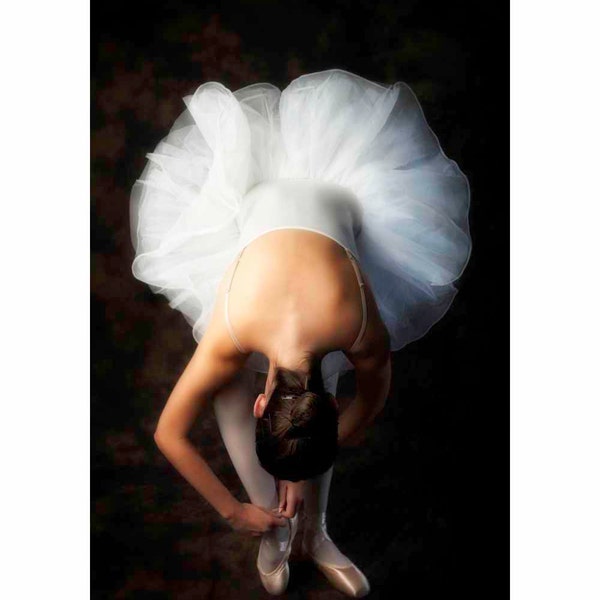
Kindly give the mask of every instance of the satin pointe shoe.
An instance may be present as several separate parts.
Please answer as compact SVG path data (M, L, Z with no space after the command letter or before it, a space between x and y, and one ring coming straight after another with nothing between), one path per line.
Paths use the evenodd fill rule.
M323 513L320 517L320 525L318 535L320 542L315 551L311 551L307 542L307 535L304 536L302 542L302 556L313 561L316 566L327 579L334 588L352 598L361 598L370 593L370 585L367 578L357 566L345 556L340 553L336 550L342 560L338 561L338 565L325 561L322 556L318 556L318 546L324 542L331 544L335 549L335 545L327 533L325 522L325 516ZM344 563L342 567L339 562ZM305 535L307 530L305 527Z
M263 586L268 593L272 595L282 595L286 590L288 585L290 572L288 560L291 553L293 541L295 537L298 527L298 513L292 518L286 520L288 531L288 540L286 544L284 554L280 562L272 571L266 573L259 567L259 559L257 558L257 568Z

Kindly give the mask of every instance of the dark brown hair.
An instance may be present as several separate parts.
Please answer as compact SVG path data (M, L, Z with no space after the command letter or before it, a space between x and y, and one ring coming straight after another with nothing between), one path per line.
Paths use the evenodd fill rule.
M306 389L303 384L303 375L282 367L276 367L274 388L262 418L257 418L256 429L256 452L260 463L266 471L278 479L297 481L308 479L324 473L334 462L338 448L338 412L333 395L325 390L322 380L320 362L311 369Z

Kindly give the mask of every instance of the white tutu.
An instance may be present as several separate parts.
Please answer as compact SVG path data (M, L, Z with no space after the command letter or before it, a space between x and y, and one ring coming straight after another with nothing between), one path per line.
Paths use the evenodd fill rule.
M468 220L470 197L468 181L455 162L447 158L426 121L416 96L406 84L380 85L344 70L334 69L299 76L282 91L268 83L253 84L232 92L218 82L207 82L183 100L187 107L152 153L141 176L133 187L131 199L132 240L137 254L132 266L135 277L149 284L153 291L165 295L193 327L195 341L200 340L212 315L219 282L236 255L240 233L236 218L248 190L261 181L290 178L306 178L343 185L356 195L362 206L362 228L356 240L361 268L366 273L395 351L425 334L446 312L457 291L455 284L467 263L471 249ZM339 351L337 360L329 361L326 376L353 368Z

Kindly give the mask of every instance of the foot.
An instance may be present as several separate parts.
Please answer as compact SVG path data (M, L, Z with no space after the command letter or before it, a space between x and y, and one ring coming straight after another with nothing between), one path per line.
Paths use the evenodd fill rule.
M354 563L338 549L327 532L325 512L313 515L303 515L304 532L302 543L302 549L304 556L309 557L334 587L350 597L359 598L369 594L370 586L366 577Z
M267 592L273 595L280 595L286 591L289 580L289 566L288 561L294 539L298 526L298 514L293 518L288 520L288 527L277 527L267 532L262 535L257 560L257 567L261 581Z
M302 543L303 552L331 566L340 567L347 567L353 564L337 547L328 534L327 530L325 513L320 513L313 515L303 514L303 519L304 531Z

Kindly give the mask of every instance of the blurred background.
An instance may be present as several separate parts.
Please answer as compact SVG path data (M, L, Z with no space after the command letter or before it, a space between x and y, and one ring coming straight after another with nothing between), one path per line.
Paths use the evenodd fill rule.
M232 90L264 80L283 89L300 74L339 67L380 83L406 82L414 91L447 156L456 161L470 181L473 252L451 309L424 337L395 354L391 397L360 448L342 449L334 470L328 510L328 530L334 541L366 574L373 588L369 598L432 598L455 593L467 598L508 598L509 538L509 278L509 154L508 3L457 3L361 1L313 2L259 0L231 2L93 2L92 7L91 156L92 474L92 598L268 599L255 568L259 540L235 533L162 456L151 436L171 389L196 348L190 328L181 315L131 275L134 254L129 232L129 194L150 153L185 107L182 98L207 81L219 81ZM215 472L240 501L249 501L223 446L213 414L207 413L193 430L193 439ZM287 598L342 598L312 565L300 561L295 543ZM342 406L354 392L352 372L339 382Z

